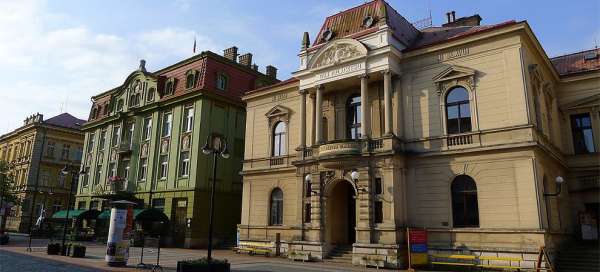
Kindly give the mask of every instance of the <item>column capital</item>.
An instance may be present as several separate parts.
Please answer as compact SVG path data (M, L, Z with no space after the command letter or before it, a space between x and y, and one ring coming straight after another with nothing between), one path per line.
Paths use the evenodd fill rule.
M325 88L323 84L319 84L315 86L317 90L321 90L321 91L325 89Z
M392 75L395 73L391 73L393 72L389 69L384 69L386 70L382 70L381 73L381 74L388 75Z
M302 89L297 92L302 95L310 93L309 92L309 90L307 89Z
M366 73L364 74L362 74L357 77L360 79L368 79L369 77L370 76Z

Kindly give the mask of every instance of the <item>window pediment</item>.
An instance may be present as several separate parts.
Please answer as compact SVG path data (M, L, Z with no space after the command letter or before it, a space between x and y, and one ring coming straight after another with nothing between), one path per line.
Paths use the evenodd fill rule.
M442 94L443 92L447 90L451 87L457 85L462 85L468 87L472 90L474 90L476 70L470 68L454 65L449 67L439 74L432 79L438 86L438 95Z
M287 117L289 116L290 110L287 108L279 105L274 107L265 114L266 117L270 119L273 118L279 117L284 118L287 122Z

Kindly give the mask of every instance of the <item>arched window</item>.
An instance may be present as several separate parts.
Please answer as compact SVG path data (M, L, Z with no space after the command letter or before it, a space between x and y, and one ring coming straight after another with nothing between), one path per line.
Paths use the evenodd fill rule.
M272 191L270 201L270 212L269 225L282 225L283 221L283 193L281 189L277 188L276 188Z
M460 175L454 179L451 185L452 199L452 204L453 224L455 228L470 227L479 227L479 216L477 192L476 184L472 178L466 175Z
M164 94L167 95L171 95L173 94L174 84L173 80L170 80L166 83L165 88Z
M361 99L360 95L354 95L348 98L346 105L347 113L347 137L351 139L358 139L362 136L360 135L361 119Z
M460 87L455 87L449 91L446 97L446 116L447 134L453 134L469 132L471 131L471 116L469 98L468 92L465 88L458 86Z
M286 144L286 124L281 121L277 123L276 124L273 131L272 146L272 156L276 157L277 156L287 155Z
M186 77L186 88L189 89L194 87L195 83L194 73L191 73L190 71Z

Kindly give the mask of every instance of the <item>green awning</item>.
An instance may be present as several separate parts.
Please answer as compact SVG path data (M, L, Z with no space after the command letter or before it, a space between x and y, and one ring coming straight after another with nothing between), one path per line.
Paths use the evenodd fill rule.
M97 210L78 209L76 210L69 210L68 219L76 218L81 219L94 219L101 212ZM53 219L65 219L67 215L67 210L62 210L55 213L50 217Z
M133 215L135 220L148 221L161 221L166 222L168 221L168 217L161 211L157 209L151 208L147 209L134 209L133 211ZM111 211L112 210L106 210L104 211L98 215L97 219L104 220L110 219Z

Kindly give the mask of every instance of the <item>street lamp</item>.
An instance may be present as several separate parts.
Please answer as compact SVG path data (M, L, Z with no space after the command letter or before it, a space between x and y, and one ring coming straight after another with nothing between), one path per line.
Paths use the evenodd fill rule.
M562 190L562 185L565 181L563 177L562 176L558 176L555 178L555 182L557 187L557 191L554 193L544 193L544 196L550 196L552 197L560 195Z
M203 154L208 155L213 154L213 168L212 183L210 195L209 210L209 224L208 243L208 247L207 260L210 266L211 261L212 257L212 241L213 225L214 203L214 197L216 184L217 164L218 155L225 159L229 158L230 155L227 149L227 143L225 138L221 136L215 135L209 135L203 148L202 149Z
M66 253L65 247L66 235L70 209L71 203L71 198L73 191L74 186L78 180L78 174L84 174L85 172L82 167L81 171L77 171L77 169L72 167L69 165L65 165L65 166L60 173L63 180L66 178L66 175L71 174L71 182L69 186L69 192L67 198L67 209L64 223L63 228L62 242L61 249L61 255L65 255Z

